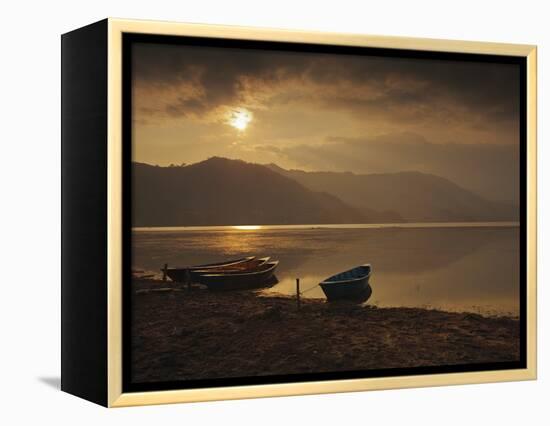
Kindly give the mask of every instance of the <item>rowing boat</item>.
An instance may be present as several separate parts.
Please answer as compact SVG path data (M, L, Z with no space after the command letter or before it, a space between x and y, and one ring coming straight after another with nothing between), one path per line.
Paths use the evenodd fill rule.
M242 273L253 272L269 261L270 257L264 257L262 258L254 259L234 265L225 266L221 266L213 268L203 269L194 269L190 271L191 281L198 283L203 283L202 276L209 274L235 274Z
M161 269L172 281L179 282L186 282L189 278L188 273L192 274L194 271L198 270L205 271L209 270L214 271L218 269L223 268L237 267L248 263L254 261L255 256L251 256L222 262L214 263L197 265L193 266L183 267L176 267Z
M365 264L334 275L321 282L320 285L328 301L343 300L354 300L363 299L366 301L372 292L372 290L368 282L372 271L371 264Z
M251 271L243 271L225 272L206 274L200 276L201 283L207 286L209 290L217 291L232 290L237 290L257 288L269 285L272 281L274 273L279 261L266 262Z

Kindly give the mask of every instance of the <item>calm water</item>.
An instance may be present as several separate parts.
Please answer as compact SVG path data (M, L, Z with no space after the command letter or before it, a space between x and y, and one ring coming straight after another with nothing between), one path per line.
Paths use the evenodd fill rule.
M301 278L301 288L307 291L303 297L325 298L322 291L316 284L333 274L363 263L372 263L373 271L370 281L374 293L367 303L383 307L391 306L430 307L448 310L477 312L487 314L517 314L519 310L519 227L513 223L485 223L467 224L452 224L345 225L341 226L312 225L304 226L156 228L133 229L133 268L157 272L165 262L173 267L212 262L249 255L268 256L281 261L276 273L279 283L264 293L295 294L295 278Z

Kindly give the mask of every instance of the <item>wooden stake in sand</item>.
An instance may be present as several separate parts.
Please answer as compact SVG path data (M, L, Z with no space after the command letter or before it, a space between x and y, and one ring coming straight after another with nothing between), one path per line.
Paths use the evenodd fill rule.
M191 274L189 269L186 269L185 272L185 278L187 285L187 290L191 290Z
M167 279L167 274L168 264L164 264L164 268L162 270L163 274L162 281L164 281L164 283Z
M299 310L301 306L300 293L300 280L298 277L296 280L296 295L297 303L297 307Z

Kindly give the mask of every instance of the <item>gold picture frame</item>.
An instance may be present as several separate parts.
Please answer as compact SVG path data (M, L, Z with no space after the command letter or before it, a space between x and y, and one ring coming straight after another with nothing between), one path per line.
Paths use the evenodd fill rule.
M537 246L536 239L537 207L536 179L537 83L537 46L511 44L378 36L270 29L117 19L110 18L104 22L107 29L107 158L106 162L107 182L106 224L107 258L106 346L107 392L106 405L110 407L267 397L419 387L524 380L535 380L537 375L536 326L536 266ZM527 70L527 115L526 119L527 139L527 205L526 322L526 369L483 371L306 382L138 392L123 392L123 340L122 321L123 234L122 211L123 183L122 168L123 156L122 145L123 123L122 111L123 57L123 35L128 33L262 41L379 48L437 52L511 56L525 58Z

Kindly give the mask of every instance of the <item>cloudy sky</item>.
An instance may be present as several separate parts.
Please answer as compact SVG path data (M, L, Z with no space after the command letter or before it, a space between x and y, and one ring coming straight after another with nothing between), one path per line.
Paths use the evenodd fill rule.
M133 156L135 161L162 165L199 162L213 156L236 158L258 163L275 163L282 167L314 171L350 171L356 173L381 173L414 170L443 176L468 189L495 200L518 201L519 131L519 69L517 65L270 51L150 44L133 44Z

